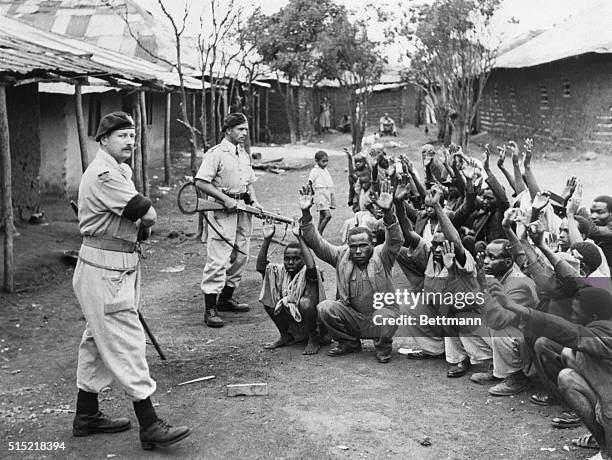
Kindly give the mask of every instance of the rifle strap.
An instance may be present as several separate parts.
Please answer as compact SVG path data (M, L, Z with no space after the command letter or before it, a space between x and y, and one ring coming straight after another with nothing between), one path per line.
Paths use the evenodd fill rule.
M221 239L235 250L240 253L247 256L249 255L247 254L240 249L234 244L231 243L212 223L209 219L206 212L203 212L202 214L209 227L213 229L213 230Z

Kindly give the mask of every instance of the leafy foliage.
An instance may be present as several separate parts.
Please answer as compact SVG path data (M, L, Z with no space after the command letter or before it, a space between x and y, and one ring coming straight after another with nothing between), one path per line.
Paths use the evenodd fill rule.
M470 126L474 117L485 85L496 58L498 45L488 35L488 28L491 18L501 0L437 0L432 4L412 9L405 15L398 33L410 41L414 47L409 56L411 62L408 78L426 91L434 102L436 114L443 138L449 126L451 114L456 113L456 125L459 143L466 148L468 142Z

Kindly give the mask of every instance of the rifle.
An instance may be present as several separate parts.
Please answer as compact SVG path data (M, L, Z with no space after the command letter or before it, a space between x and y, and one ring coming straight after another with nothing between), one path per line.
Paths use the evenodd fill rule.
M197 212L202 212L218 210L226 210L225 206L219 202L204 198L202 193L194 182L187 182L179 190L177 198L177 203L181 212L185 214L193 214ZM262 210L239 201L237 203L237 211L248 213L253 215L258 218L277 222L285 224L293 224L293 219L274 213Z

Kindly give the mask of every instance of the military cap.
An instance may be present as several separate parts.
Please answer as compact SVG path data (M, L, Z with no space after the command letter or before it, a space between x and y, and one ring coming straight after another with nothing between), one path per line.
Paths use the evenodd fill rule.
M117 112L113 112L104 116L100 122L96 135L95 140L99 142L102 137L114 131L122 129L135 128L134 120L130 115L124 112L119 111Z

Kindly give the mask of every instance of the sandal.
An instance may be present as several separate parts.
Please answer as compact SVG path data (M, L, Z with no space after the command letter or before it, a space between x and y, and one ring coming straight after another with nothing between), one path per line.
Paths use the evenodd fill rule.
M577 427L582 425L582 421L574 411L563 411L560 416L553 418L552 423L551 423L553 427L562 429L566 428L570 428Z
M589 433L572 440L571 439L571 443L578 447L592 449L599 449L598 443L592 434L593 433Z

